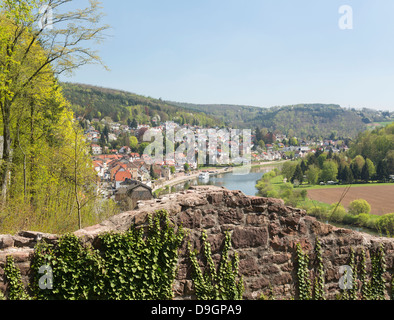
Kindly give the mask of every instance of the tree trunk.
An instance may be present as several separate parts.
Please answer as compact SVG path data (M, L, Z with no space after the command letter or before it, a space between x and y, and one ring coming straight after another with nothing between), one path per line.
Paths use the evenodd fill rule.
M79 198L78 191L78 182L79 184L78 177L78 139L77 132L75 132L75 137L74 156L74 180L75 186L74 184L75 189L74 189L77 207L78 215L78 220L79 230L82 229L82 225L81 208L81 202Z
M3 151L1 171L1 198L4 205L7 199L9 179L10 177L10 170L12 159L11 143L12 143L11 139L10 124L10 108L9 101L5 98L2 108L3 118Z

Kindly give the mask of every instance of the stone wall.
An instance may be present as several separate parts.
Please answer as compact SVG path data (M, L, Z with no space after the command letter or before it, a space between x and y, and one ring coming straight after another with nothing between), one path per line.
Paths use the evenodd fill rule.
M240 192L216 187L194 187L187 191L140 203L138 210L122 213L98 225L80 230L75 233L81 239L98 247L97 235L111 231L124 232L134 225L144 225L147 215L159 210L167 210L172 221L177 225L183 225L189 232L183 244L179 261L177 279L173 289L177 299L194 299L191 277L191 271L186 247L189 240L194 249L201 250L201 230L206 229L216 262L220 257L220 253L225 231L231 231L233 249L238 252L240 259L240 272L245 278L245 299L258 299L262 293L266 294L271 286L277 299L290 299L296 296L295 245L300 243L304 251L308 253L313 262L316 237L320 239L322 246L325 274L327 298L334 299L339 290L339 268L349 263L349 254L352 247L357 252L363 249L367 251L367 257L383 243L386 256L387 270L385 277L390 280L393 274L394 252L394 239L374 237L367 234L338 228L318 222L315 218L309 217L302 210L286 207L281 200L246 196ZM0 237L0 290L6 290L3 280L3 269L7 255L12 255L21 271L25 284L29 281L30 263L35 244L42 239L55 243L58 236L31 232L22 232L15 236L5 235ZM388 296L391 289L387 288Z

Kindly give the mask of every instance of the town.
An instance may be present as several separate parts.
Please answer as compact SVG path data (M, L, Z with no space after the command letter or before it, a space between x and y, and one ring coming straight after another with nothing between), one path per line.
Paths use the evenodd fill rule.
M85 136L90 144L94 168L100 180L99 192L103 197L112 199L118 202L127 200L129 209L135 208L139 200L145 200L153 198L153 192L163 186L170 181L213 168L231 167L237 164L226 156L226 147L221 145L207 146L215 149L207 152L214 156L201 163L197 156L191 159L183 153L178 153L176 158L156 160L144 152L149 144L143 138L145 133L150 129L159 134L163 134L169 130L177 131L185 129L194 133L197 139L204 128L185 124L181 125L174 122L158 123L157 119L153 125L141 124L131 121L126 125L115 122L107 117L103 119L95 119L91 121L79 118L81 125L84 129ZM289 137L279 132L269 132L265 130L256 129L252 131L251 140L250 160L253 165L265 162L303 158L310 152L315 152L318 148L327 152L339 153L348 150L347 141L334 139L324 140L298 140L296 136ZM246 157L243 150L242 140L239 147L242 156ZM228 148L234 147L232 141ZM242 157L236 163L242 162ZM180 146L178 142L174 147Z

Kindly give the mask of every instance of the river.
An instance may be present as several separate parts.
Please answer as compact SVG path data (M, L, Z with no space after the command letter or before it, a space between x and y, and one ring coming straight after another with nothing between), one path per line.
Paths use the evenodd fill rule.
M186 182L181 183L171 187L159 193L163 195L180 191L185 190L192 186L199 185L212 185L216 186L223 187L230 190L239 190L246 195L251 196L255 196L258 191L255 186L265 173L269 172L275 168L275 166L265 166L263 167L252 167L250 173L243 175L236 175L230 172L230 173L211 174L208 181L204 181L194 178Z

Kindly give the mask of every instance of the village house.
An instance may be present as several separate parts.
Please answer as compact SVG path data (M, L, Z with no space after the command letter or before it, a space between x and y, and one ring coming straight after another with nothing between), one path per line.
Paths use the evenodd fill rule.
M119 154L127 154L131 153L131 151L130 147L126 146L122 147L119 151Z
M119 189L121 184L127 180L128 179L132 179L130 172L124 168L119 168L117 172L115 173L114 178L114 187L115 189Z
M97 173L98 177L101 177L99 178L103 179L105 175L105 166L103 162L103 161L94 160L93 163L94 168Z
M117 136L113 133L109 133L108 136L108 141L110 142L117 141Z
M147 185L135 180L127 179L121 184L119 189L115 193L115 200L121 204L123 210L127 211L136 209L139 201L149 200L153 199L152 189Z
M102 150L101 146L94 144L91 145L92 153L94 155L98 155L102 154Z
M135 160L140 160L141 158L139 154L140 153L130 153L129 157L129 161L132 162L137 161Z

